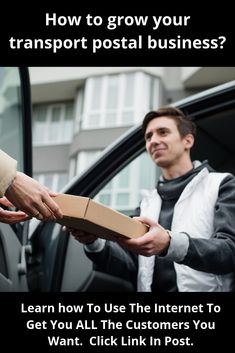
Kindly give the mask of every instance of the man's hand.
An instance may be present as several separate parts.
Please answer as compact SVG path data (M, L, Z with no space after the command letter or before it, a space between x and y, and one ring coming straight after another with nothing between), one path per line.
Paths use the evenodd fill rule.
M53 201L52 197L57 195L57 194L49 190L38 182L25 174L17 171L15 178L10 186L7 190L5 194L8 200L10 200L15 207L25 212L28 216L32 217L36 217L38 219L46 219L54 221L63 217L60 209L58 205Z
M149 231L142 236L134 239L124 239L120 238L116 241L122 246L125 247L134 252L141 255L148 256L156 255L161 253L168 249L170 242L170 236L168 232L164 228L154 221L146 217L133 217L137 220L145 224L149 225Z
M28 220L30 217L25 213L21 211L16 211L18 212L5 210L0 207L0 222L8 224L12 224ZM5 197L1 198L0 199L0 204L1 204L8 207L14 207L14 205L9 202Z
M90 244L96 240L97 238L96 236L88 233L84 231L79 230L67 227L64 227L63 230L66 231L70 232L72 236L81 243L85 245L86 244Z

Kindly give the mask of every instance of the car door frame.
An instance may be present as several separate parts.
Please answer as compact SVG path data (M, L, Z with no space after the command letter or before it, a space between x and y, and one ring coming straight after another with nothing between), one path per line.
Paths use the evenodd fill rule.
M27 266L26 259L27 253L29 253L31 249L27 243L28 241L28 229L29 223L25 221L23 224L11 225L0 223L0 291L28 291L27 276ZM30 84L29 71L27 67L19 67L20 88L20 103L22 123L22 133L23 153L23 170L21 171L31 176L32 174L32 129L31 106L31 101Z

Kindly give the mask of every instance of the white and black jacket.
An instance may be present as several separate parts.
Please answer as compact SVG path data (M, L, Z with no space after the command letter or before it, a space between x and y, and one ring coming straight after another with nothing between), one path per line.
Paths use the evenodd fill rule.
M172 237L168 252L163 256L155 256L149 257L137 256L123 249L116 243L108 241L98 241L92 246L86 248L87 255L96 263L101 270L129 279L136 283L137 291L197 291L201 292L214 291L235 291L235 178L231 174L214 172L206 162L202 164L196 164L194 169L185 176L166 183L166 189L170 190L170 195L173 195L169 203L172 210L165 219L161 216L164 202L164 192L159 195L158 188L148 193L141 203L141 214L160 222L165 227L170 228ZM174 190L179 190L179 195L175 194Z

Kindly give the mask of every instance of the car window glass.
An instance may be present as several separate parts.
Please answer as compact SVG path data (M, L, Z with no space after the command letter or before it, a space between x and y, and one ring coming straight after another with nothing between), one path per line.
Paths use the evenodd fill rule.
M144 190L148 189L152 189L156 186L156 181L160 174L159 168L153 163L149 157L146 152L144 152L124 168L101 189L94 199L102 203L127 215L133 215L141 200Z
M20 79L19 72L18 68L14 67L0 67L0 148L10 155L18 161L18 170L23 170L23 150L22 135L23 137L22 128L22 105L21 98Z

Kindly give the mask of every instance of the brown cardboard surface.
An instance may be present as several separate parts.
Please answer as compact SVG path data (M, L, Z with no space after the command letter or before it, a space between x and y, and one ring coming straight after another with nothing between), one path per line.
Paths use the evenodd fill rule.
M147 226L138 221L97 202L89 198L65 194L59 194L54 198L55 202L59 205L64 216L61 220L57 221L61 224L90 233L102 238L107 239L114 240L118 237L131 238L136 238L146 233L147 231Z

